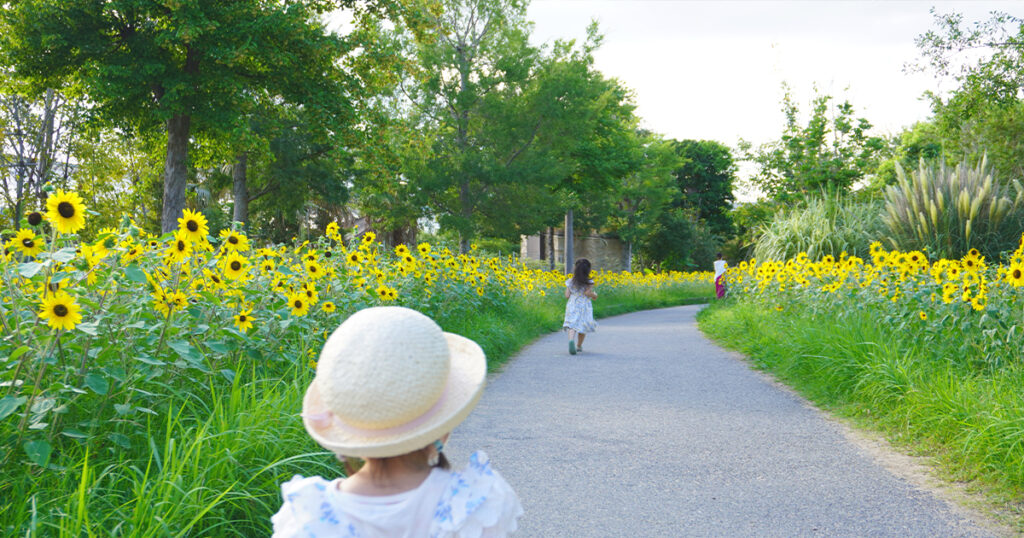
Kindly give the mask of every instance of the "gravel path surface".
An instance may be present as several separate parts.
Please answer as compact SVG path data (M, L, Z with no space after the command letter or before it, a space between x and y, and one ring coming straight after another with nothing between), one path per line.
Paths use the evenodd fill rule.
M454 432L447 451L458 467L472 450L484 450L521 497L525 511L518 536L557 537L688 536L990 536L986 530L973 524L934 496L889 473L844 437L839 427L797 397L772 385L733 354L712 344L697 330L695 316L701 306L687 306L636 313L602 320L597 333L588 336L583 355L569 356L564 334L544 336L515 357L503 372L492 378L476 411Z

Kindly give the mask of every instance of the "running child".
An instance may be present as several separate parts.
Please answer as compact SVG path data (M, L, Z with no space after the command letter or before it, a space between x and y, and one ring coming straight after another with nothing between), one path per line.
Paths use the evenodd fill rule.
M597 325L593 316L592 300L597 298L593 281L590 277L591 263L586 258L580 258L575 261L573 277L566 281L566 287L565 296L567 300L563 328L567 330L569 341L568 345L570 354L574 355L583 351L583 344L586 334L596 331Z

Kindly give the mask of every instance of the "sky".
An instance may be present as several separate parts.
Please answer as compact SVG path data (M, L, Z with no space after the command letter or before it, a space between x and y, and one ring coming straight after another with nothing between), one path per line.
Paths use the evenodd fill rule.
M757 145L780 137L784 120L781 110L782 84L787 82L802 113L808 110L815 88L840 100L849 100L858 116L870 120L878 134L894 133L929 116L929 105L921 97L926 90L944 90L930 73L907 74L903 66L920 58L914 39L935 26L929 10L934 6L939 13L961 12L967 21L985 20L992 9L1024 16L1024 2L947 1L764 1L532 0L527 15L534 25L533 39L536 45L559 38L582 38L591 19L598 20L606 41L595 54L596 67L607 76L617 78L634 91L637 112L645 127L674 139L712 139L734 147L741 138Z

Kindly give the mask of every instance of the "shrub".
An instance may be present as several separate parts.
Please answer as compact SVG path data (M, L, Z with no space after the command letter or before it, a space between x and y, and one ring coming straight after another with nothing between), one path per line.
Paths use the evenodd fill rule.
M845 198L824 196L809 199L805 206L781 211L766 225L762 227L754 251L756 259L786 259L795 257L799 252L804 252L812 259L819 259L829 254L838 260L843 252L867 258L870 244L883 228L879 213L881 208L879 203L872 201L856 201Z
M922 161L917 170L907 173L897 162L896 169L899 183L886 189L883 220L888 230L888 240L892 247L902 250L925 250L933 257L956 257L974 247L988 257L996 257L1000 253L1015 248L1024 219L1024 188L1017 179L1012 182L1012 190L996 181L987 168L987 159L983 158L973 169L966 163L951 167L941 163L926 164Z

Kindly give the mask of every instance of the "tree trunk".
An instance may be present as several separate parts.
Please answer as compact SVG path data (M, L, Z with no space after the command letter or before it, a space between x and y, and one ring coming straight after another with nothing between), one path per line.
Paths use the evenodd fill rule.
M549 254L548 258L549 262L549 270L555 270L556 258L554 244L554 228L549 226L548 236Z
M542 230L539 234L539 258L542 262L547 259L547 236L546 231Z
M626 261L625 265L628 272L632 272L632 242L626 242Z
M466 229L460 231L460 253L465 254L469 252L469 232L471 228L472 207L468 181L464 181L460 186L460 202L463 221L463 225Z
M165 164L162 219L161 229L163 233L172 232L177 228L177 219L182 216L185 205L185 193L187 181L188 144L190 133L190 115L178 115L168 119L166 125L168 136Z
M238 155L236 163L232 171L234 208L233 213L233 222L248 223L249 205L249 195L247 187L247 152L243 152Z
M573 226L573 210L568 208L565 219L565 268L567 274L572 274L574 271L574 266L575 259L573 250L574 246L573 241L574 237Z

